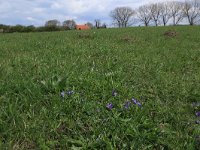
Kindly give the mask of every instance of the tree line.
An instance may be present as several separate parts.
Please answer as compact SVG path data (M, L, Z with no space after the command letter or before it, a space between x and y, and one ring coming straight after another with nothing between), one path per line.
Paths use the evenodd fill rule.
M43 32L47 31L45 32L50 31L63 31L67 29L63 27L53 26L46 26L36 27L32 25L28 26L17 25L13 26L0 24L0 33L9 33L20 32L24 33L22 32Z
M186 23L190 25L195 25L200 23L200 1L198 0L188 0L184 2L176 1L170 1L147 4L143 5L136 9L132 9L131 7L118 7L111 11L109 15L112 19L112 24L117 27L121 28L122 27L127 27L132 26L136 24L147 26L155 26L178 25L184 21L184 23ZM52 20L46 21L45 25L40 27L30 26L21 26L23 25L9 26L1 24L0 25L0 32L10 33L15 32L34 32L55 31L59 31L70 30L75 29L76 23L74 20L67 20L61 23L61 22L55 19L56 20ZM98 29L107 27L105 23L102 24L100 19L95 19L94 24L90 22L85 23L91 28L96 28Z
M32 25L30 26L26 26L18 25L12 26L0 24L0 34L1 32L5 33L22 32L43 32L58 31L62 31L71 30L75 29L76 25L76 22L73 20L66 20L61 23L61 22L56 19L52 19L54 20L49 20L45 22L44 26L36 27ZM107 27L105 23L103 23L102 25L101 20L97 19L94 20L94 26L92 22L87 22L86 25L90 27L92 29L96 28L97 29L105 28Z
M170 1L147 4L143 5L136 9L135 10L129 7L118 7L114 9L114 10L110 12L110 16L113 20L113 24L118 27L124 27L131 26L135 23L139 23L145 26L161 26L161 25L165 26L170 24L171 25L177 25L184 21L184 23L186 23L190 25L195 25L200 23L200 1L198 0L188 0L184 2L176 1Z

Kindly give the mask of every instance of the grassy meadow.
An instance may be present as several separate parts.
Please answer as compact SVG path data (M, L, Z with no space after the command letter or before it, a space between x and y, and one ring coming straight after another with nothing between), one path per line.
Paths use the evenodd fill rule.
M158 150L197 150L200 146L200 118L194 114L200 110L200 57L200 26L178 26L176 27L141 27L121 29L104 29L100 30L35 33L24 33L0 34L0 149L12 149L16 150L27 149L60 149L83 150L93 149L118 150L127 149L149 150L153 149ZM163 35L168 30L176 31L177 35L173 37ZM141 103L134 103L133 98Z

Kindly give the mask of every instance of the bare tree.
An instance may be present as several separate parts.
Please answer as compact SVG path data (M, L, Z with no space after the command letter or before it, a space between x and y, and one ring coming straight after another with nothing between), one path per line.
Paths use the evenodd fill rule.
M170 12L172 17L173 25L176 25L183 20L184 16L183 10L184 4L184 3L176 1L171 1L173 2L169 2Z
M136 13L132 8L128 7L118 7L116 8L112 11L110 13L111 18L113 19L113 23L119 27L127 27L132 25L133 23L133 17Z
M161 8L160 13L160 18L164 26L166 26L166 25L172 16L170 12L169 2L162 2L164 3L159 3L159 7Z
M198 0L192 0L190 1L185 1L184 5L184 9L183 10L184 14L188 21L190 25L193 25L199 22L200 20L200 1Z
M76 22L73 20L67 20L63 22L63 27L66 27L70 29L75 29L76 25Z
M101 27L102 28L107 28L107 27L106 23L103 23Z
M152 3L154 4L150 4L149 8L150 6L151 17L157 27L160 23L160 19L159 21L160 18L161 12L161 7L159 6L162 6L157 3Z
M100 28L101 24L101 20L99 19L95 19L94 22L95 22L95 26L97 29Z
M143 5L139 7L137 11L137 16L142 23L146 26L148 26L151 20L151 12L149 6L150 5Z
M95 27L94 26L91 22L87 22L86 25L90 27L91 29Z

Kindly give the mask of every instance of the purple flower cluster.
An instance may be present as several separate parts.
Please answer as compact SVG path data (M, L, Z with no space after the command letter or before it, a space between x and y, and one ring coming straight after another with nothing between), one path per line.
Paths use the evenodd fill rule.
M200 103L198 102L193 102L192 105L194 107L199 107L200 105ZM199 118L200 118L200 111L197 111L196 113L195 111L195 115ZM200 124L200 120L199 119L194 122L197 124Z
M199 111L195 113L197 117L200 117L200 111Z
M192 108L193 106L195 110L199 109L200 105L200 102L192 102L191 104ZM198 119L194 122L197 124L200 124L200 111L196 111L195 114L195 115L197 118Z
M125 101L124 108L127 109L128 109L131 104L131 101L127 101L126 103Z
M132 97L132 101L130 100L125 102L124 107L126 109L128 109L132 103L140 107L142 107L142 104L138 101L133 98ZM114 105L112 103L108 103L106 106L106 108L110 110L114 108ZM112 96L117 96L117 94L116 90L113 90L112 92Z
M138 107L142 107L142 104L138 101L133 98L132 99L132 100L134 104L140 106Z
M108 103L106 106L106 108L110 110L114 108L112 107L114 107L112 103Z
M142 107L141 103L133 98L132 97L132 101L130 100L125 102L124 107L126 109L128 109L132 103L140 107ZM67 91L62 91L60 94L60 95L63 99L66 95L69 96L70 96L74 94L74 91L73 90L69 90ZM108 103L106 106L106 107L108 110L112 110L114 107L114 106L112 103ZM112 92L112 96L116 97L118 94L116 90L113 90Z
M142 107L142 104L138 101L133 98L132 99L132 103L133 103L138 106L141 107ZM127 101L126 103L125 101L124 108L127 109L128 109L131 104L131 101Z

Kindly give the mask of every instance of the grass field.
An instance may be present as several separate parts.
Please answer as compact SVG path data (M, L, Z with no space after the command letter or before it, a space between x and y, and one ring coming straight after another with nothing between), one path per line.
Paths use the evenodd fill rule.
M200 100L200 27L178 26L180 27L152 27L146 28L142 27L122 29L108 29L84 31L75 31L44 33L28 33L0 34L0 149L70 149L74 150L101 149L109 150L114 149L137 149L144 150L149 149L166 150L170 149L191 150L200 148L200 124L198 124L199 117L194 114L200 110L199 104ZM176 37L167 37L162 34L169 30L174 30L178 33ZM136 99L142 106L135 104L132 98Z

